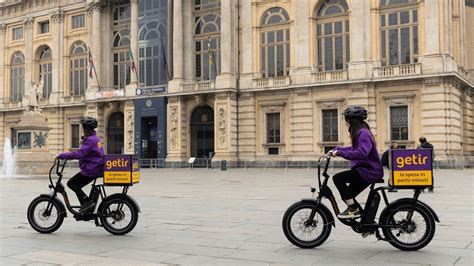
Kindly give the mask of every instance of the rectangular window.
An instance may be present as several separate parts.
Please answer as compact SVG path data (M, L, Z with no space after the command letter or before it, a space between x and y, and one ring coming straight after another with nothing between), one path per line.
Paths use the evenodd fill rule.
M399 63L399 59L398 61L399 56L398 41L398 29L390 29L389 32L389 64L392 65L398 65Z
M408 140L408 107L406 106L393 106L391 107L390 108L390 122L391 140Z
M13 28L12 31L12 39L15 40L19 40L23 39L23 27L16 27L18 28Z
M336 109L331 109L327 110L322 110L322 117L323 137L323 141L326 142L333 142L338 141L338 110Z
M30 149L31 147L31 133L29 132L27 133L18 133L18 149Z
M84 15L82 14L80 15L72 16L72 29L82 28L85 27L84 20Z
M80 129L79 124L72 124L71 127L71 148L79 148L80 144Z
M400 42L401 48L400 46L401 54L401 64L409 64L410 62L410 30L407 26L406 28L401 28L400 31Z
M268 113L266 114L267 122L267 143L280 143L280 113Z
M44 21L46 22L40 22L39 25L39 32L40 34L44 34L49 32L49 21Z

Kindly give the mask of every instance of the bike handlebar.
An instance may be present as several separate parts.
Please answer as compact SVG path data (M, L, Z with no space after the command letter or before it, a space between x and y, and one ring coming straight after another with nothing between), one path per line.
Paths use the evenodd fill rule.
M50 170L49 173L49 177L50 183L53 188L55 187L53 182L52 179L52 173L54 168L56 167L56 174L60 177L58 178L62 178L62 174L64 170L67 160L63 160L64 162L64 163L61 167L61 162L60 164L61 159L57 158L55 158L53 165ZM61 170L58 169L62 168L61 169Z

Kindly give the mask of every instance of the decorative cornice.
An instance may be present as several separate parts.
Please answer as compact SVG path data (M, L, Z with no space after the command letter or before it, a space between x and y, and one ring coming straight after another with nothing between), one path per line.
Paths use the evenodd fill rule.
M88 8L87 10L89 15L93 15L91 14L96 11L98 12L101 12L102 10L106 5L105 1L101 0L95 0L95 1L88 4Z
M33 24L34 19L33 18L28 16L29 17L25 17L23 20L23 22L25 26L25 28L30 28L34 25Z
M428 87L440 86L442 84L443 80L440 78L426 78L428 79L424 79L424 82L423 80L425 86Z
M351 91L354 92L361 92L366 91L366 90L368 86L366 83L359 83L355 84L352 84L351 87Z
M53 22L62 23L64 20L65 15L63 10L58 10L50 12L51 21Z

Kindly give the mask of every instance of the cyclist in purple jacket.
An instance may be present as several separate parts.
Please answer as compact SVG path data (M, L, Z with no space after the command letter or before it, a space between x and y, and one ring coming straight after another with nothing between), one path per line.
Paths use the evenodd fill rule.
M371 184L383 178L383 168L376 146L374 137L370 130L369 125L363 120L367 119L367 111L362 107L354 106L346 109L343 113L346 122L349 127L352 145L347 147L336 147L332 152L332 156L339 156L350 161L351 165L351 170L341 172L333 176L333 180L344 201L348 206L346 210L336 215L340 218L356 218L360 217L361 211L355 201L355 197Z
M80 120L84 132L84 136L81 147L78 150L71 152L62 153L57 156L60 159L72 160L77 158L79 161L79 166L81 171L70 179L67 184L69 188L75 192L81 204L80 212L83 213L94 208L95 206L95 202L87 197L82 188L93 181L97 177L103 175L103 158L104 150L101 144L100 139L96 134L95 129L98 125L97 119L90 117L85 117Z

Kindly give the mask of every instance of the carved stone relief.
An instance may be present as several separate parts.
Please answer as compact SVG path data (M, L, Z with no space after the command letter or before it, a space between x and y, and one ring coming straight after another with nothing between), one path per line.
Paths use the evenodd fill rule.
M172 109L171 107L170 118L170 142L171 150L176 150L177 148L177 136L178 120L177 109L178 108L174 107Z
M224 108L219 108L218 121L219 142L219 146L224 147L226 142L226 125L225 112Z

